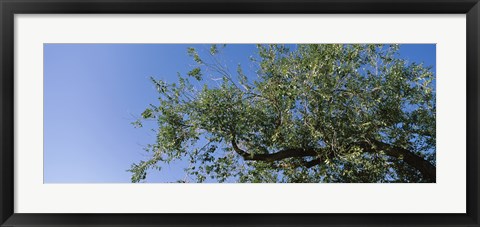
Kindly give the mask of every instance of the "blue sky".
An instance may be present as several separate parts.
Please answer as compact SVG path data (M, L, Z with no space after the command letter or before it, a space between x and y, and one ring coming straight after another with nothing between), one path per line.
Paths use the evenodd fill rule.
M200 51L208 51L210 45L174 44L44 44L44 183L129 183L131 175L127 170L131 164L147 157L143 149L148 144L153 142L155 138L154 133L145 128L135 129L131 124L149 104L157 102L157 93L149 78L150 76L170 82L176 80L177 71L184 74L190 70L193 61L187 54L187 47L194 47ZM435 68L436 49L434 44L411 44L400 46L400 56L413 62L422 62ZM244 67L249 65L248 57L256 51L255 45L246 44L238 45L228 45L222 56L234 67L240 62ZM170 182L184 178L182 163L164 166L161 172L151 172L147 178L148 182Z

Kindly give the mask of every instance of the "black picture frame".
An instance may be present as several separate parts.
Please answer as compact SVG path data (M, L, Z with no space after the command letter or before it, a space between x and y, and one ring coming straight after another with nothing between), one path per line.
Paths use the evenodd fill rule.
M479 47L480 29L480 0L137 0L0 0L1 23L0 104L0 226L308 226L463 226L479 226L479 149L479 101L480 51ZM466 14L467 20L467 136L467 199L466 214L273 214L95 214L36 214L14 213L14 41L14 14L96 14L98 13L107 14L152 14L193 13L229 14L236 13L247 14L270 13L290 14L294 13L307 14L339 13L348 14L370 13L380 14Z

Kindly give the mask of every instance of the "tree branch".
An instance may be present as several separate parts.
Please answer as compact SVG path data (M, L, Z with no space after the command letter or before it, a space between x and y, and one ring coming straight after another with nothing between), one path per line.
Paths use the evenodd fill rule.
M314 166L318 165L322 163L322 159L318 158L307 162L304 162L303 165L304 166L307 168L310 168Z
M278 151L279 152L268 154L259 154L249 153L239 148L235 140L236 139L232 139L232 146L236 153L243 157L244 160L254 160L271 162L284 159L287 158L296 157L300 157L315 156L319 155L313 149L291 148L286 149Z
M379 141L375 140L371 140L371 144L364 142L359 145L368 152L376 152L380 150L384 151L386 155L399 159L401 159L411 166L420 171L423 177L427 179L431 182L436 182L436 167L428 161L408 150L404 148L396 146Z
M363 142L357 144L367 152L373 153L377 153L380 151L384 151L386 155L402 160L406 163L419 171L425 179L426 179L430 182L436 182L436 167L428 161L408 150L404 148L396 146L375 140L371 140L371 143ZM281 150L275 153L263 154L256 154L248 152L239 148L234 137L231 142L232 146L236 153L243 157L244 160L264 161L271 162L294 157L311 157L318 156L318 153L314 149L293 148L289 148ZM318 158L311 161L305 162L304 161L303 166L310 168L321 163L321 159Z

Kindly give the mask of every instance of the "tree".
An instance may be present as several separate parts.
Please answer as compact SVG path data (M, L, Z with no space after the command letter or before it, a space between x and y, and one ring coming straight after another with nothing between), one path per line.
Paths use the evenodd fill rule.
M224 46L213 45L204 58L194 49L189 47L188 52L195 62L193 69L184 76L178 74L178 83L170 84L151 78L158 91L160 104L148 107L134 124L140 128L145 119L155 119L157 123L156 142L147 146L152 158L131 165L132 182L145 181L148 169L160 169L161 163L167 163L180 159L188 159L190 164L184 171L189 178L200 183L208 179L220 182L228 181L243 182L436 182L435 143L435 113L436 109L434 77L431 68L399 58L399 45L374 45L306 44L289 46L281 45L257 45L257 53L250 59L257 68L252 75L247 75L240 64L235 74L231 74L219 58Z

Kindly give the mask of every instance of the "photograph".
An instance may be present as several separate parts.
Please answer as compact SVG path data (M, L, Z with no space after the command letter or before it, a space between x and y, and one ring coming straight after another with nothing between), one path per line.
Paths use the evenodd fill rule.
M245 227L262 226L329 226L424 227L428 226L479 227L480 104L480 0L374 0L280 0L193 0L167 1L106 0L84 1L50 0L0 0L1 27L0 87L0 226L176 226L180 227L231 226Z
M43 180L43 184L136 183L436 183L436 43L430 43L229 43L225 44L197 43L43 43L43 50Z

